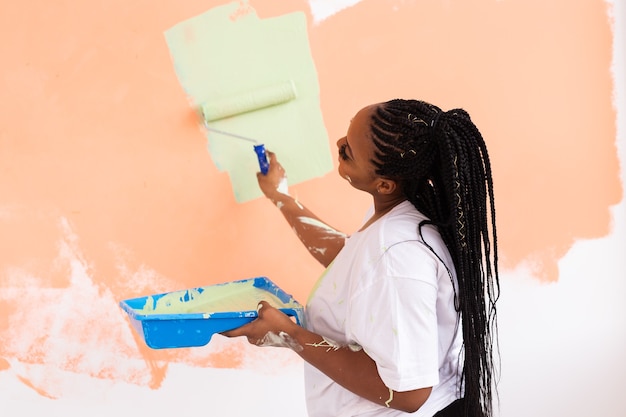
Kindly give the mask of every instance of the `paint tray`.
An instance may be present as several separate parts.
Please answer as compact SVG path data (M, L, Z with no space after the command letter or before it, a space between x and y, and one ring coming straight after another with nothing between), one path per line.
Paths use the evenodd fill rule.
M128 315L132 326L151 349L195 347L207 345L214 334L234 329L252 321L257 317L257 304L264 299L287 315L295 318L297 324L302 325L304 318L304 308L291 296L278 287L265 276L159 294L120 301L120 306Z

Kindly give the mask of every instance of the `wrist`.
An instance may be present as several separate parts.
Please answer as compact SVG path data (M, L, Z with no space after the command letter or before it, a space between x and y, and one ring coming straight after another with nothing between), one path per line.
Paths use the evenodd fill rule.
M286 204L290 203L289 202L295 200L288 193L284 193L279 191L280 190L276 190L275 192L270 195L266 195L272 203L280 209L281 208Z

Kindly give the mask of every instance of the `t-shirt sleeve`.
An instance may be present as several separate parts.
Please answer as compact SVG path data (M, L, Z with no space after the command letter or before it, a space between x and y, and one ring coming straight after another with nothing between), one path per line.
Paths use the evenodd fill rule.
M354 339L376 363L380 376L388 387L397 391L403 391L434 386L439 382L438 367L438 334L436 308L437 296L437 264L435 259L426 252L424 247L418 242L404 242L388 249L377 264L373 273L379 274L372 285L357 292L350 301L349 312L350 327Z

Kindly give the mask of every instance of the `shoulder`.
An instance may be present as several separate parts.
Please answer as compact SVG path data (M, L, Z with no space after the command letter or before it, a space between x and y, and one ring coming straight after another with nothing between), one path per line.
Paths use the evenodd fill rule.
M420 225L429 219L420 212L408 201L404 201L395 207L381 219L378 229L381 240L385 241L387 244L391 244L404 241L415 241L420 240ZM421 229L430 228L434 228L425 224Z
M426 216L420 212L409 202L405 201L394 208L389 215L381 225L380 238L385 249L383 258L392 265L402 264L422 275L426 271L438 271L437 276L441 272L440 267L445 265L445 269L452 268L453 264L447 247L436 226L429 224Z

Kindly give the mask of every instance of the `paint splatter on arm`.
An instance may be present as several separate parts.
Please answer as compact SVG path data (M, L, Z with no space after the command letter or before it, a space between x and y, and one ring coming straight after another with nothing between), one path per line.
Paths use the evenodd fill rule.
M286 194L274 203L280 210L294 232L312 256L325 267L329 265L344 246L347 235L330 226L321 220L296 199Z
M300 203L297 199L291 196L288 191L287 176L284 170L276 158L275 154L268 151L269 169L266 175L259 173L257 176L261 189L267 198L271 200L279 209L293 230L312 256L325 267L329 265L344 245L347 235L328 225Z

